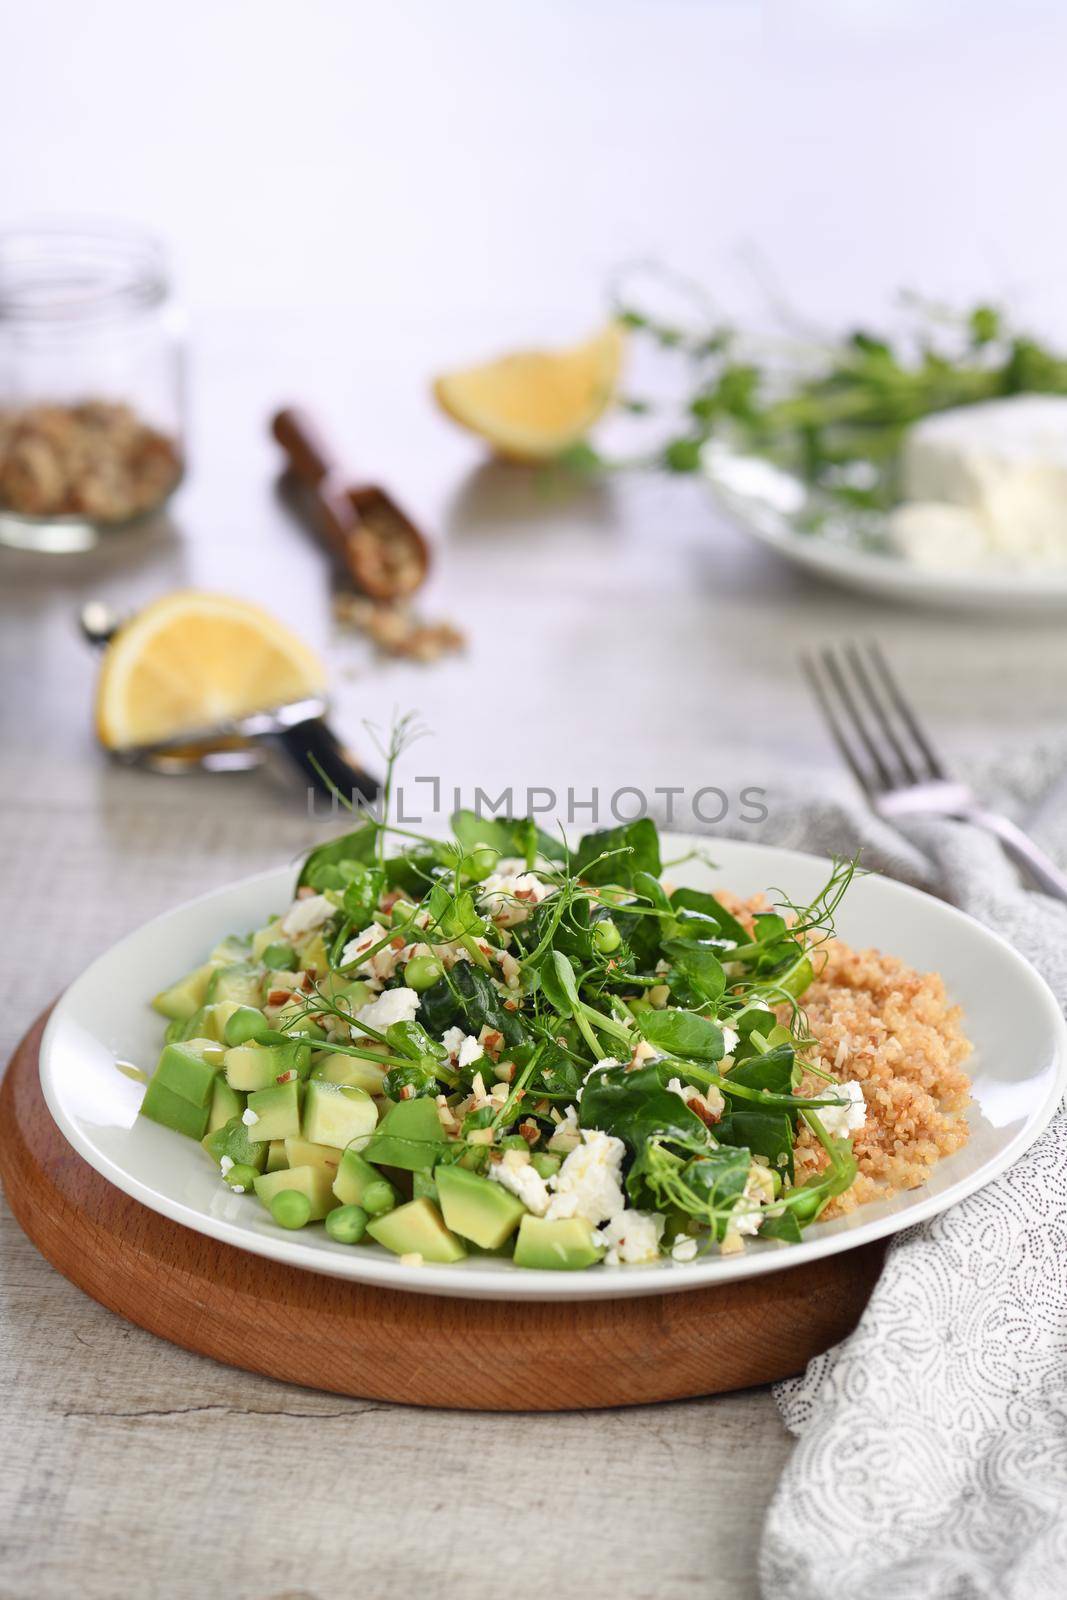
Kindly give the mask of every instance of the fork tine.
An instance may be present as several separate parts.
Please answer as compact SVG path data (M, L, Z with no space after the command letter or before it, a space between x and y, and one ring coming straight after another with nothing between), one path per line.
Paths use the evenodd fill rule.
M844 654L862 693L875 717L884 737L899 762L904 779L911 784L918 784L928 774L919 772L900 738L888 714L882 697L877 693L858 645L853 642L844 647Z
M948 781L949 776L935 752L909 704L904 697L878 643L872 640L868 647L869 657L880 677L883 687L899 718L925 759L929 769L929 776L939 781Z
M836 652L830 647L824 647L820 654L826 673L832 682L844 711L867 754L878 780L878 787L886 791L896 786L895 780L872 735Z
M801 667L807 677L817 703L833 739L844 761L868 799L873 801L878 785L873 783L863 764L857 757L844 731L841 721L817 669L813 655L803 654L801 658Z

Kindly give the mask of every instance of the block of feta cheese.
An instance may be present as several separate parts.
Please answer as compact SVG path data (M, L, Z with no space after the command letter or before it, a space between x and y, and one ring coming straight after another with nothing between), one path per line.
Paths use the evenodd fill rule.
M1067 565L1067 396L1021 395L933 414L910 429L902 450L903 503L889 514L890 534L905 558L929 567L1022 566L1037 568Z

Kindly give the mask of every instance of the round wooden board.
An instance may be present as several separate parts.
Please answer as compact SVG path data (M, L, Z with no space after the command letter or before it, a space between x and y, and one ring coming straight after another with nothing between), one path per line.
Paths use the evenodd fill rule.
M0 1088L0 1173L12 1212L51 1265L104 1306L177 1345L229 1364L299 1385L360 1397L438 1407L501 1411L547 1411L621 1406L692 1397L761 1384L794 1374L854 1328L881 1270L886 1245L877 1243L767 1276L700 1290L603 1302L510 1304L379 1290L290 1268L227 1246L171 1222L113 1188L67 1145L44 1104L37 1070L43 1017L19 1044Z

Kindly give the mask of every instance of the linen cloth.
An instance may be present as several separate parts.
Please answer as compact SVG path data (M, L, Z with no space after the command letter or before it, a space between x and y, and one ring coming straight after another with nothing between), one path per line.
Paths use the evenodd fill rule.
M1067 1109L1061 1106L1046 1132L1010 1172L937 1218L895 1236L879 1283L856 1332L775 1391L784 1421L799 1440L766 1516L760 1554L760 1583L765 1600L995 1600L1050 1600L1067 1595ZM1062 1005L1067 1001L1067 907L1024 888L996 842L965 823L912 821L905 836L874 818L859 804L814 799L771 812L767 841L841 853L862 847L862 861L949 899L1007 938L1044 976ZM970 776L985 799L1009 811L1062 860L1067 856L1067 809L1050 776L1064 770L1062 750L1044 750L1016 769Z

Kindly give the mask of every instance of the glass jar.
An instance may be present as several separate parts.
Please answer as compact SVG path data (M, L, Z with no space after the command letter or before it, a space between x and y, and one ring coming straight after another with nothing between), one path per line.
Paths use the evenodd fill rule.
M45 225L0 231L0 543L48 551L89 549L105 531L126 525L157 510L177 487L184 466L184 320L172 298L162 248L153 238L129 227L94 224Z

